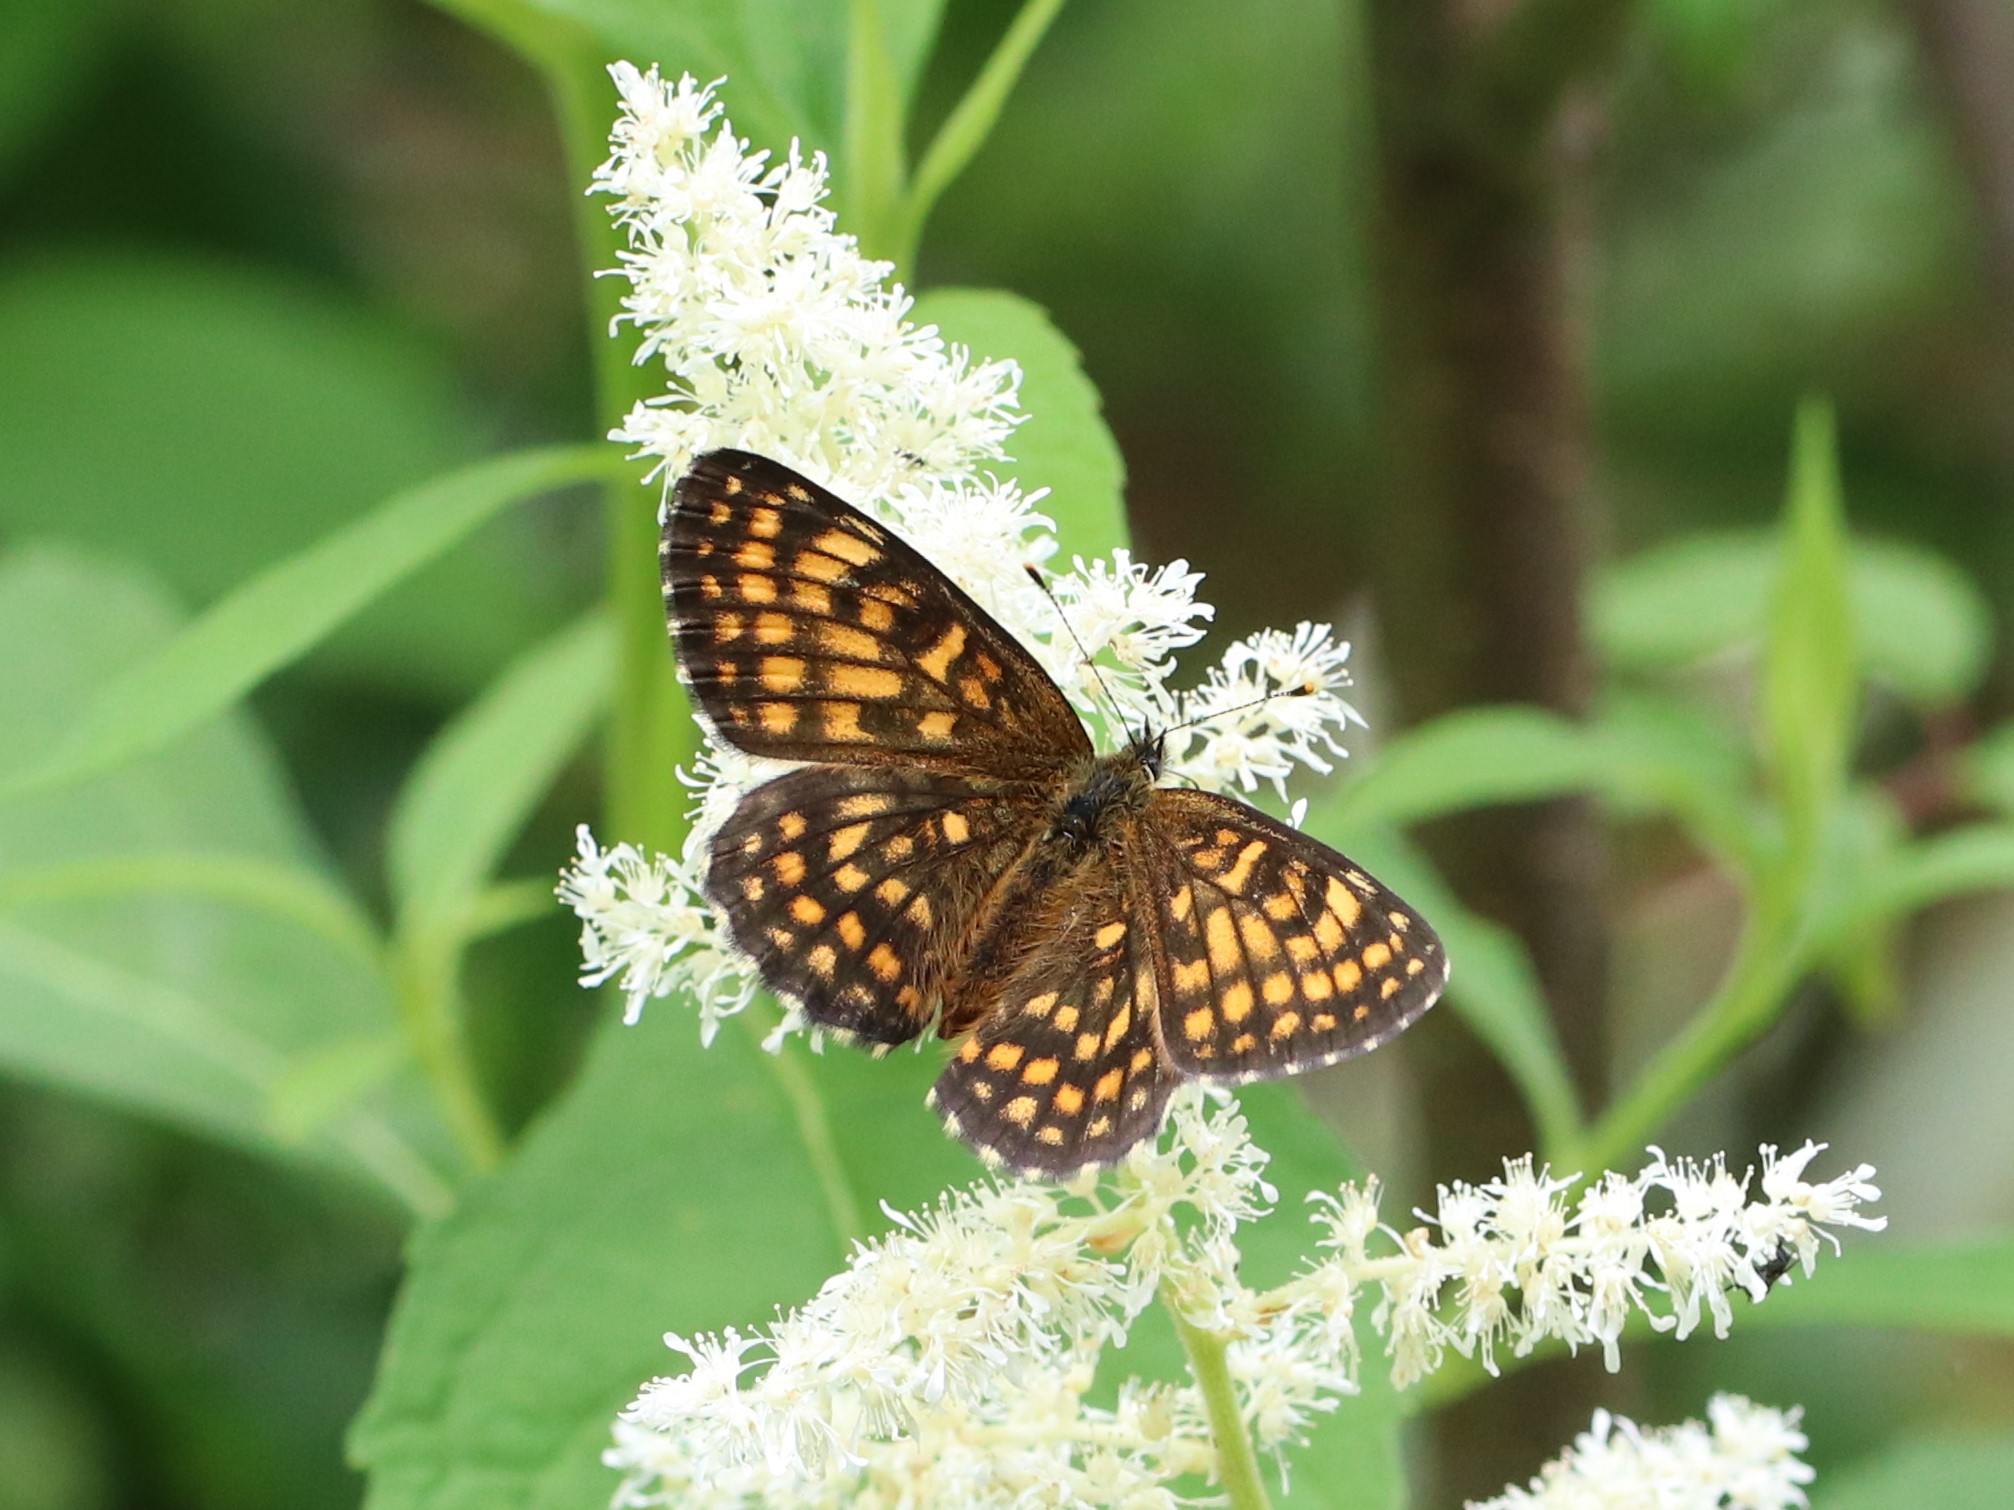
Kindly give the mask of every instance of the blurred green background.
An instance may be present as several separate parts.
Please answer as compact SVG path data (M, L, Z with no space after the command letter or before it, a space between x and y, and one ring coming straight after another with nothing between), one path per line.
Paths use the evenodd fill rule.
M496 449L594 433L570 183L541 89L518 61L442 12L399 0L10 0L0 11L0 542L38 612L62 613L67 583L113 574L127 635L150 635L404 486ZM1574 322L1590 373L1589 533L1602 559L1703 530L1767 526L1780 510L1791 411L1812 390L1836 401L1848 511L1858 532L1930 548L1959 566L1998 625L2014 605L2014 343L2000 279L1989 155L1930 38L1944 5L1659 0L1642 6L1573 127ZM1336 0L1073 0L1036 56L991 141L930 222L916 281L1009 288L1043 304L1080 350L1125 453L1138 547L1206 569L1222 632L1329 617L1365 640L1363 703L1377 733L1416 712L1374 633L1365 542L1403 506L1379 491L1376 256L1365 17ZM340 1444L369 1380L399 1273L401 1224L364 1194L32 1083L0 1083L0 1508L346 1506L362 1493ZM1987 897L1915 919L1900 951L1900 1006L1871 1028L1819 990L1673 1134L1685 1151L1829 1138L1839 1159L1876 1162L1897 1233L1920 1239L2014 1220L2013 901ZM510 659L581 611L599 591L601 511L580 497L511 511L257 693L248 769L360 893L385 908L382 836L390 798L432 732ZM1808 1406L1814 1460L1849 1485L1856 1457L2014 1421L2014 1353L1995 1343L1775 1332L1664 1353L1610 1400L1652 1422L1697 1414L1712 1387ZM1727 890L1660 830L1622 830L1612 860L1614 1053L1636 1060L1712 982L1736 916ZM468 993L495 1098L520 1125L567 1079L595 1008L577 989L574 926L560 912L476 948ZM2011 711L2014 670L2004 656L1928 729L1870 712L1870 756L1931 826L1950 810L1935 757ZM1488 1171L1406 1165L1440 1109L1409 1095L1405 1055L1380 1056L1340 1093L1351 1136L1404 1179ZM1014 12L1000 0L951 4L918 113L941 116ZM554 791L513 851L513 874L556 872L595 796L585 763ZM64 846L64 828L0 827L0 845ZM1493 1484L1548 1457L1558 1441L1513 1450ZM276 980L313 962L263 961Z

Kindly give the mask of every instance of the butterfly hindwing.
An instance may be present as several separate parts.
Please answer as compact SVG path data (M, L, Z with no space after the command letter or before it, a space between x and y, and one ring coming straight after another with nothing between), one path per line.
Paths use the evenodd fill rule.
M1368 1051L1402 1030L1430 1006L1446 983L1446 959L1438 938L1399 898L1335 851L1239 802L1201 791L1158 790L1153 796L1142 842L1162 851L1141 868L1162 871L1153 899L1166 960L1161 1025L1169 1057L1183 1074L1211 1080L1240 1081L1297 1073Z
M1154 1031L1157 991L1150 942L1129 920L1117 893L1084 898L1053 937L1053 945L1028 956L977 1029L964 1040L933 1088L930 1099L950 1128L991 1162L1023 1172L1063 1178L1085 1167L1109 1165L1158 1129L1177 1077L1158 1050Z
M767 986L801 1005L810 1020L875 1045L892 1045L914 1038L927 1027L938 1004L953 941L963 937L973 912L1028 841L1017 807L981 786L928 772L814 765L784 775L751 790L712 839L706 892L727 917L735 944L755 960Z
M892 532L792 470L766 458L724 449L701 456L677 485L661 547L664 588L682 675L720 736L748 753L795 761L895 765L972 775L1027 776L1090 755L1089 739L1059 689L1024 648L950 580Z

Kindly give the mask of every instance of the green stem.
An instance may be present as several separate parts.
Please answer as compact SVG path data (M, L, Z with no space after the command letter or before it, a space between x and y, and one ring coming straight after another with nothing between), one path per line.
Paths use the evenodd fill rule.
M617 635L617 666L605 768L610 830L640 844L674 852L685 830L685 793L676 773L698 750L697 730L675 675L667 636L658 557L659 486L630 481L611 486L608 497L607 581ZM595 275L616 267L623 242L602 197L582 193L576 211L594 363L597 421L607 432L661 385L653 368L632 363L626 343L608 335L621 307L623 280ZM606 135L615 100L597 61L591 66L548 69L574 183L584 190L606 153Z
M992 132L1007 99L1066 0L1027 0L974 80L942 124L920 160L899 210L899 217L890 255L903 268L912 267L923 226L940 196L972 160Z
M455 1192L403 1138L379 1118L357 1111L339 1118L332 1127L332 1135L416 1218L426 1222L447 1215L455 1205Z
M899 245L907 172L903 139L904 108L878 0L851 0L847 65L844 170L844 220L867 255L910 267L914 247Z
M863 1240L869 1235L859 1201L840 1158L823 1097L802 1062L786 1045L784 1052L772 1053L761 1046L765 1036L759 1017L746 1010L735 1018L756 1042L760 1056L782 1092L824 1198L828 1217L845 1247Z
M472 899L461 921L463 946L530 923L551 919L556 913L553 881L547 876L492 883Z
M460 992L458 942L428 935L403 938L396 947L393 972L401 1020L415 1057L428 1080L448 1128L465 1160L477 1172L494 1168L501 1159L507 1143L482 1088L467 1044Z
M610 830L633 842L673 851L684 830L684 795L675 770L697 750L697 735L667 647L657 557L658 488L631 481L611 485L607 500L607 590L618 637L616 682L604 765ZM621 309L623 280L598 274L617 268L624 241L607 210L607 198L586 192L607 151L607 131L617 109L602 43L586 26L519 0L436 0L441 6L495 37L538 70L554 107L570 183L593 370L596 426L605 434L657 388L654 368L632 364L627 344L608 335Z
M1640 1151L1666 1121L1731 1059L1769 1027L1804 971L1806 950L1801 946L1796 928L1781 920L1782 912L1765 902L1749 923L1732 966L1712 1001L1676 1038L1656 1055L1631 1090L1600 1119L1571 1163L1585 1172L1601 1170Z
M1240 1410L1228 1367L1228 1337L1192 1325L1173 1298L1164 1291L1161 1303L1170 1314L1190 1364L1190 1370L1201 1391L1217 1457L1219 1479L1232 1510L1269 1510L1270 1502L1252 1443Z

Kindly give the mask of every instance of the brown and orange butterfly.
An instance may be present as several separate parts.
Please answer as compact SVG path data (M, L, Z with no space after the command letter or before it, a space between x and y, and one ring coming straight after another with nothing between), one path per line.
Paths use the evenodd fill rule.
M681 673L720 739L750 754L805 764L752 789L713 838L706 890L768 986L826 1029L882 1052L931 1030L962 1041L929 1097L950 1129L990 1163L1053 1177L1112 1162L1159 1128L1172 1087L1183 1078L1232 1083L1301 1072L1371 1050L1407 1026L1438 998L1448 974L1440 941L1410 908L1340 854L1242 803L1203 791L1157 787L1162 741L1144 733L1119 752L1100 756L1058 686L1009 633L912 547L826 490L764 456L723 449L699 457L677 485L662 541L663 584Z

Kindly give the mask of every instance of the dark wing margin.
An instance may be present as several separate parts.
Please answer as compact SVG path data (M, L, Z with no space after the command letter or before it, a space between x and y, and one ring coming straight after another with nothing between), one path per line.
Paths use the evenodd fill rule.
M951 1131L994 1167L1054 1179L1114 1163L1160 1128L1170 1094L1178 1080L1156 1043L1157 988L1150 940L1128 919L1123 902L1081 905L1055 939L1030 955L943 1071L928 1098Z
M660 543L664 593L682 678L722 739L751 754L805 762L909 766L955 773L1022 777L1090 755L1090 740L1060 690L1024 647L940 571L888 529L780 463L745 452L722 450L700 455L677 484Z
M1028 837L1009 806L975 785L930 772L814 765L785 774L751 790L712 839L705 891L726 918L734 944L753 959L767 987L799 1005L809 1019L847 1038L883 1048L911 1040L927 1028L938 1010L951 941L959 938L995 880L1015 860Z
M1342 854L1232 799L1198 791L1163 789L1153 795L1140 840L1160 853L1143 857L1142 870L1160 873L1151 895L1165 959L1160 1027L1168 1058L1183 1074L1213 1081L1240 1082L1294 1074L1367 1052L1394 1037L1435 1003L1447 982L1447 959L1437 935L1408 905Z

